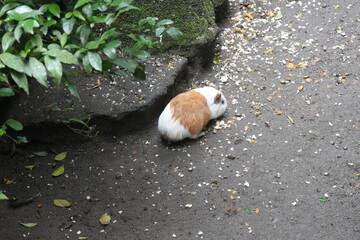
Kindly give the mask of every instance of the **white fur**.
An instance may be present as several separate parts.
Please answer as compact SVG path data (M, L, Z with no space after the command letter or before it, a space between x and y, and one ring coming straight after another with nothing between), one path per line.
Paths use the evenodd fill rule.
M170 141L178 141L182 140L186 138L190 138L194 139L198 137L202 136L206 133L202 132L196 135L193 135L181 124L179 120L174 120L173 115L170 108L170 102L161 114L158 121L158 129L161 135L166 139ZM217 104L214 103L215 96L220 92L214 88L210 87L205 87L203 88L199 88L194 90L200 93L206 98L208 106L210 110L210 119L214 119L224 114L227 107L227 102L224 96L222 95L220 103ZM223 105L221 101L225 101Z

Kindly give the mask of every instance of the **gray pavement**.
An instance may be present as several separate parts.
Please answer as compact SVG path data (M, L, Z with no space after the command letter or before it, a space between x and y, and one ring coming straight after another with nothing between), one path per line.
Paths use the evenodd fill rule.
M218 59L210 71L193 79L186 87L211 85L221 89L227 98L229 107L221 122L212 122L205 137L173 144L160 141L155 122L139 131L118 136L100 136L88 143L45 146L58 152L67 151L69 156L64 160L65 176L51 178L53 156L24 159L19 154L12 159L5 157L0 163L0 176L17 177L16 186L2 185L8 194L35 194L40 191L43 195L35 202L43 204L41 221L35 218L36 206L1 212L0 225L13 224L13 230L1 228L0 235L8 239L76 239L81 236L87 236L91 239L236 239L272 240L283 239L301 239L353 240L360 239L359 193L360 185L360 121L359 48L360 2L356 0L302 1L262 1L245 5L240 1L230 1L231 11L222 28L217 49ZM68 210L52 206L52 199L65 198L74 204ZM31 179L26 176L27 170L18 168L25 160L27 165L38 163ZM105 211L111 215L110 225L102 226L98 220ZM16 223L38 221L39 225L29 230ZM6 211L3 203L0 210Z

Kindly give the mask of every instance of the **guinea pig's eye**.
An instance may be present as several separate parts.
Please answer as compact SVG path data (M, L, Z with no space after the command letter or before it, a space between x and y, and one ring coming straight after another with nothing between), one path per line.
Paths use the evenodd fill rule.
M224 100L222 100L222 104L224 104Z

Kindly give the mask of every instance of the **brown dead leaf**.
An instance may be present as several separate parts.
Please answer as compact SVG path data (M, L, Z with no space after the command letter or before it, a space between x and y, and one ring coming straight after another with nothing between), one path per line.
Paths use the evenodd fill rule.
M238 22L239 20L239 18L235 17L233 19L234 22Z
M293 120L294 119L289 116L286 116L289 121L293 124L295 124L295 121Z
M284 112L278 109L277 109L273 112L277 115L282 115L283 113Z
M240 34L246 35L246 31L240 28L235 27L233 30L235 33L239 33Z
M273 53L275 49L273 46L272 48L268 49L262 53L265 55L269 55Z
M297 68L297 65L296 65L292 63L288 63L287 66L287 68L292 70Z

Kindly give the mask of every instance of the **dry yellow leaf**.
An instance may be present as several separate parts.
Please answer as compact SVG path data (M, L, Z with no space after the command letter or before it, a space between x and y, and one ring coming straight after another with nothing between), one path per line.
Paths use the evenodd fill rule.
M267 50L263 52L263 54L268 55L272 54L274 52L275 48L273 47L269 49L267 49Z
M12 180L4 178L3 181L5 184L12 184L13 183L15 179L12 179Z
M232 190L232 194L238 194L238 191L234 190Z
M244 16L250 19L250 20L254 20L254 17L251 15L255 12L246 12L248 13L244 13Z
M245 36L246 32L246 31L240 28L235 27L233 30L233 31L237 33L244 34Z
M244 128L246 130L248 130L250 128L247 124Z
M256 208L255 211L256 214L259 214L260 213L260 209L258 208Z
M267 99L267 101L271 102L273 98L271 97L273 96L269 96Z
M256 143L256 139L251 139L249 142L252 144Z
M283 113L284 112L278 109L277 109L274 111L276 115L282 115Z
M303 90L304 88L304 86L298 86L298 88L297 88L299 92Z
M231 194L229 198L232 200L236 199L236 197L232 195Z
M173 67L174 65L174 63L170 63L169 62L168 67Z
M296 65L292 63L288 63L287 66L288 69L295 69L298 67Z

